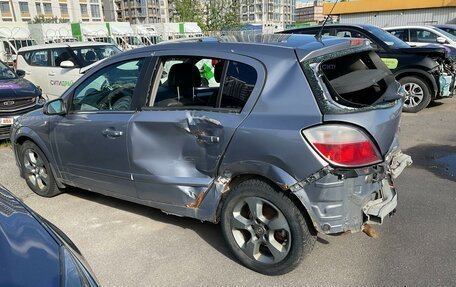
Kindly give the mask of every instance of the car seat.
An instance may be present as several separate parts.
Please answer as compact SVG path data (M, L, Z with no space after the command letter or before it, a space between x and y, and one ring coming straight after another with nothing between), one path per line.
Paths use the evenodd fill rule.
M175 92L176 96L173 100L185 106L188 105L197 105L203 103L196 97L194 87L201 87L201 78L200 73L198 69L195 65L187 63L180 63L172 66L169 72L168 77L168 86ZM166 106L170 106L169 102Z

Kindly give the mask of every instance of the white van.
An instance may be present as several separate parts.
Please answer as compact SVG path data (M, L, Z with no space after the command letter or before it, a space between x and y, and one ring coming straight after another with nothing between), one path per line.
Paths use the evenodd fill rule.
M41 88L43 95L51 99L58 97L81 76L85 69L81 69L95 63L100 60L111 56L121 52L116 46L108 43L86 42L69 42L65 43L37 45L29 47L21 48L18 53L17 62L17 69L25 70L25 78Z

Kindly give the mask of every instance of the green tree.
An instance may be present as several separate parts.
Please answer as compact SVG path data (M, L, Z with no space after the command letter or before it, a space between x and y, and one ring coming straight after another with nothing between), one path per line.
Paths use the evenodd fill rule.
M201 26L204 31L219 31L225 28L232 28L240 25L239 12L239 1L237 0L226 1L220 0L210 0L205 3L204 10L203 25Z

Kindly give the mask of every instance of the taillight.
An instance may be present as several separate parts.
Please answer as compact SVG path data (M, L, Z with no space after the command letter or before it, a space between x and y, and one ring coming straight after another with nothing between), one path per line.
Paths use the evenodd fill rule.
M376 147L370 138L361 130L351 126L334 124L328 124L310 128L303 131L304 136L321 156L331 164L338 166L349 167L359 167L374 164L382 161L382 158Z

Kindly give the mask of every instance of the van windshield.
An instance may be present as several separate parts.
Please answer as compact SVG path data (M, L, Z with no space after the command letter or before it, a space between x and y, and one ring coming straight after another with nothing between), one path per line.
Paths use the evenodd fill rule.
M73 52L77 58L82 68L83 67L90 65L98 61L112 56L117 54L121 52L116 46L112 45L104 45L102 46L75 47L72 48Z

